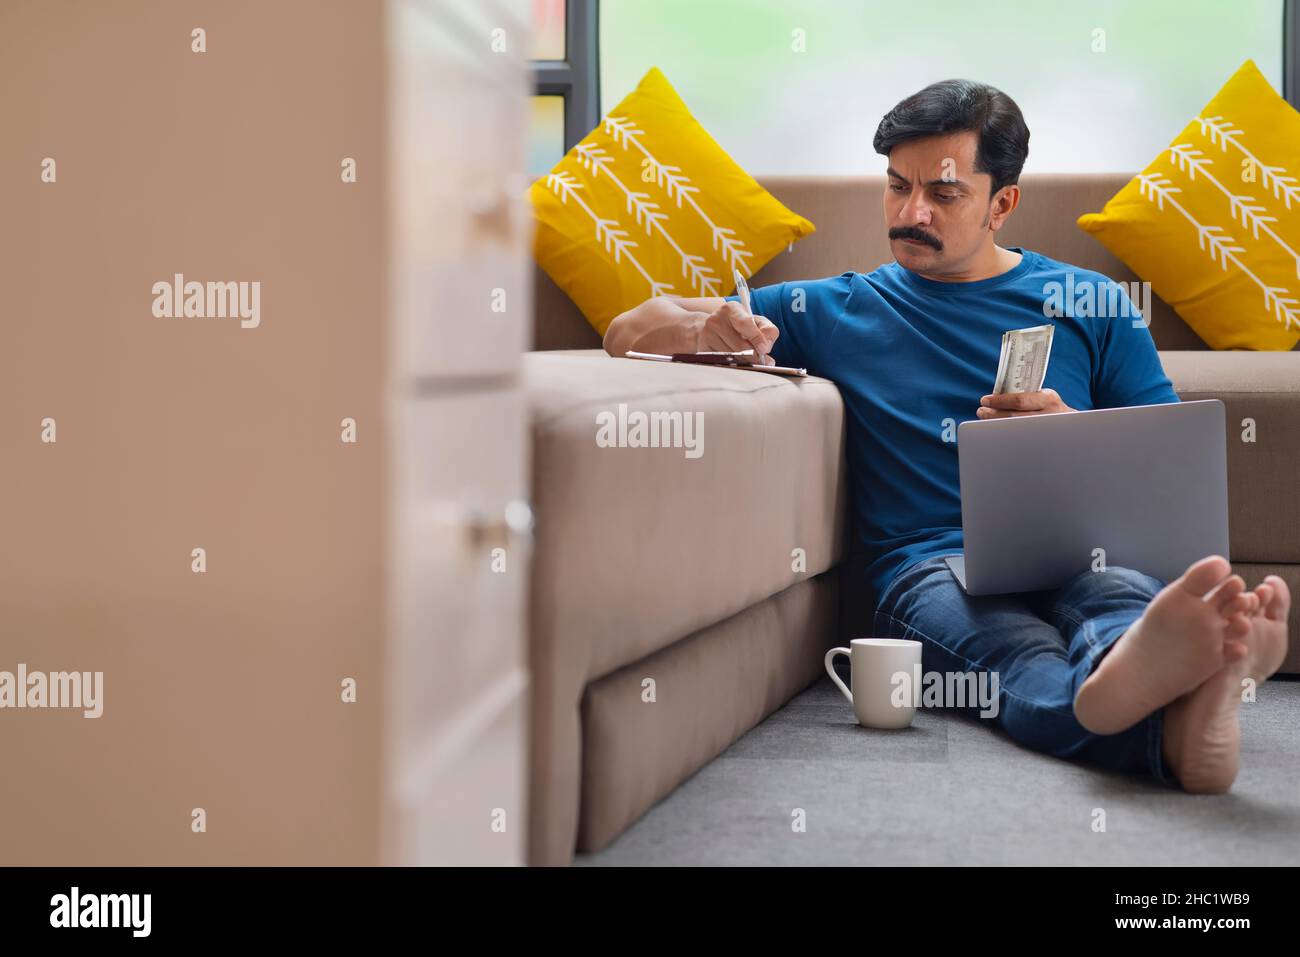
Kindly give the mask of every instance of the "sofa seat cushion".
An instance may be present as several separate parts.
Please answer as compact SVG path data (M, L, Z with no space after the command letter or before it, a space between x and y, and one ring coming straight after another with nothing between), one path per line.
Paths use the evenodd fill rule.
M569 688L596 679L835 565L845 552L848 495L843 466L844 416L839 392L831 382L813 377L795 380L756 372L614 358L597 349L525 354L522 371L530 405L533 440L533 503L537 527L533 560L533 633L562 660ZM660 447L631 447L637 414L679 413L681 422L692 416L696 429L661 429Z
M1213 398L1223 400L1226 410L1231 560L1235 562L1274 563L1300 563L1300 447L1300 352L1194 351L1160 351L1160 360L1182 401Z

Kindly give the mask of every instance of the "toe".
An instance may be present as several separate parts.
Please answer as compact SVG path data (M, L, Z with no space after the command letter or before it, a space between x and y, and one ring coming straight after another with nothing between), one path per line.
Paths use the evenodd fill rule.
M1259 598L1254 591L1240 594L1219 606L1219 612L1225 618L1239 613L1251 617L1257 614L1261 606Z
M1283 579L1275 575L1271 575L1264 579L1266 583L1272 586L1274 593L1272 600L1268 606L1266 612L1268 618L1277 621L1285 621L1290 608L1290 599L1289 588Z
M1266 582L1257 585L1254 591L1259 605L1255 614L1266 613L1272 599L1275 593L1273 587Z
M1251 630L1251 624L1248 618L1244 614L1238 613L1233 615L1228 619L1226 629L1226 634L1228 638L1242 638L1249 634Z
M1206 599L1214 604L1225 616L1246 590L1245 581L1238 575L1233 575L1216 588Z
M1200 597L1204 596L1231 574L1231 566L1223 556L1211 555L1192 564L1182 576L1177 580L1177 584L1183 591Z

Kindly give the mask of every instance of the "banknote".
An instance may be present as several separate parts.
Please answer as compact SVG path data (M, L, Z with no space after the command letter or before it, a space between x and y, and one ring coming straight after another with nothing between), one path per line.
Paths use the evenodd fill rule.
M1005 332L1002 340L999 364L992 394L1014 393L1040 390L1046 375L1055 326L1048 324Z

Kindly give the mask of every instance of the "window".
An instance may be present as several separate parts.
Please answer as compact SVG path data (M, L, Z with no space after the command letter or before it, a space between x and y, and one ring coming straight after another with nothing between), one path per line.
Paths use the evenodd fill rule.
M529 153L529 172L535 175L546 172L599 122L599 80L597 46L599 0L531 0L533 32L532 61L535 91L532 103Z
M563 61L565 57L565 0L532 0L532 23L534 30L532 48L530 54L531 60L554 61Z
M556 95L536 95L531 98L528 165L529 172L534 175L546 173L556 165L566 152L564 134L564 97Z
M632 89L650 65L659 65L704 126L753 175L883 173L884 163L870 144L880 118L899 100L930 82L955 76L983 80L1005 91L1020 104L1032 133L1027 172L1140 171L1170 141L1248 57L1281 93L1300 104L1298 0L989 0L933 0L904 4L888 0L606 0L600 6L602 110L608 110Z

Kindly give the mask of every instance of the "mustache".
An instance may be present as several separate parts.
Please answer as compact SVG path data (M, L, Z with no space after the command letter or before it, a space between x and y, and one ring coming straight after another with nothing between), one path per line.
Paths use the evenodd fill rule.
M896 227L889 230L888 236L889 240L904 239L913 239L929 245L938 251L942 251L943 247L941 241L916 227Z

